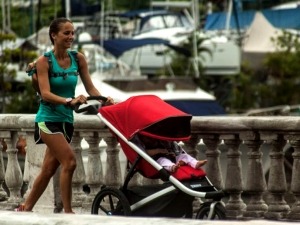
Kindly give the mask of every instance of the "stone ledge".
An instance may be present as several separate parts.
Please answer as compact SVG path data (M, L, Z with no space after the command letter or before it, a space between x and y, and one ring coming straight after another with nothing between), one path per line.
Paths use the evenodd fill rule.
M39 224L44 225L62 225L60 224L69 225L92 225L104 225L102 224L111 225L133 225L131 224L140 225L177 225L181 224L196 225L200 225L199 220L184 219L158 218L127 217L101 216L96 215L64 214L47 214L19 212L5 211L0 211L0 225L15 225L19 224L26 225L35 225ZM201 221L201 225L209 224L222 225L231 225L235 224L252 225L290 225L290 222L286 222L259 220L251 220L247 221Z

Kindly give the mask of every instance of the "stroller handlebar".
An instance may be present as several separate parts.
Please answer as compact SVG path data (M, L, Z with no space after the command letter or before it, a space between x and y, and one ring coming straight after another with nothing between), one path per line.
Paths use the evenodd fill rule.
M96 115L98 111L94 106L90 105L89 105L85 107L83 107L79 109L80 105L81 104L78 104L74 106L74 110L76 113L80 113L89 111L93 110L95 113ZM87 99L87 101L91 100L95 100L102 101L104 104L107 100L107 98L103 96L88 96Z

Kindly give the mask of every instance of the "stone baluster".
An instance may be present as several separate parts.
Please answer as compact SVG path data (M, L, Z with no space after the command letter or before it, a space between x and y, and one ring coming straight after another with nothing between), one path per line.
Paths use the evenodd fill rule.
M206 164L206 170L207 176L215 187L219 189L223 189L223 182L221 170L220 161L220 151L218 148L219 143L220 145L221 140L219 139L219 135L215 135L211 134L213 135L202 135L204 145L205 144L207 148L207 149L205 153L208 161Z
M288 218L291 220L295 220L299 221L300 219L300 170L300 136L291 135L288 139L289 139L291 145L294 149L293 158L293 168L292 172L291 189L292 192L295 196L296 200L294 204L293 204L291 208L291 212L289 213Z
M29 173L28 169L29 165L27 155L27 133L22 131L23 132L18 132L19 138L18 142L17 143L17 148L18 150L17 155L19 156L21 155L20 159L18 156L19 161L20 160L24 160L23 169L23 182L21 190L21 197L25 198L24 197L25 194L27 189L29 177Z
M263 171L262 162L262 154L260 150L260 146L261 146L263 142L260 138L258 133L250 132L244 132L240 134L240 139L244 140L244 144L249 148L248 157L247 179L246 181L245 192L250 195L250 200L248 204L244 213L244 217L255 218L262 218L267 210L268 208L263 199L263 195L266 190L266 183Z
M199 158L199 153L197 149L198 143L199 145L200 137L199 135L191 135L190 139L189 140L184 142L184 146L183 147L186 152L190 155L197 159Z
M140 186L148 184L152 182L150 179L144 177L138 172L136 172L130 180L130 181L128 185L129 186ZM125 180L128 173L128 170L127 165L128 161L126 158L126 165L124 175L124 180ZM131 166L130 164L129 166Z
M112 136L108 136L110 137L105 137L104 140L106 142L107 146L106 150L107 156L106 162L105 179L105 185L117 188L121 186L122 182L122 178L120 162L119 155L120 150L117 146L118 142L116 138Z
M33 181L34 180L30 178L35 178L40 171L40 170L43 160L45 149L46 148L44 144L36 145L35 143L34 136L34 132L31 130L26 130L26 144L27 142L26 153L25 164L23 176L23 180L27 187L27 189L23 197L26 198L31 190L31 188ZM46 195L48 194L47 192Z
M241 152L239 148L241 141L237 135L222 135L225 144L228 148L227 157L227 170L225 184L225 190L229 195L229 199L226 205L226 214L228 218L237 219L242 217L244 212L246 208L246 204L242 200L241 196L243 189L242 169L241 158Z
M17 152L16 145L18 138L18 133L12 131L11 134L11 138L5 138L5 142L7 143L7 155L8 159L5 176L5 181L10 193L10 198L9 196L8 202L13 208L14 206L22 201L21 193L22 183L23 185L22 173L18 160L17 156Z
M56 213L61 213L63 210L63 204L61 198L60 186L60 182L61 166L59 166L54 175L52 179L53 181L53 194L54 200L53 198L54 203L54 207L53 212Z
M27 150L28 149L26 145L26 152L24 165L23 178L24 186L27 187L24 191L23 196L24 197L26 196L28 188L29 180L30 172L29 168L29 164ZM27 133L25 134L26 138L26 143L28 138L27 136Z
M200 136L198 135L193 134L188 141L185 141L184 144L183 148L186 152L187 153L197 159L199 159L199 150L198 152L197 147L198 145L200 140ZM193 213L197 213L201 205L202 200L199 198L195 198L194 202L193 203Z
M98 132L84 132L84 137L88 144L89 144L88 153L88 161L86 175L86 182L90 188L90 192L89 197L92 198L97 194L100 189L100 188L103 183L103 173L102 164L100 156L100 151L99 144L101 139Z
M286 140L284 140L283 135L281 135L266 133L268 134L261 134L261 136L271 144L271 150L269 154L270 158L270 167L268 181L268 190L270 197L269 196L268 206L269 204L268 210L265 214L265 218L278 220L286 217L290 210L290 208L284 198L284 194L285 194L287 190L286 179L284 168L284 158L283 149L286 143Z
M83 204L82 203L86 196L84 192L83 191L83 186L85 183L85 172L82 155L82 149L81 145L82 137L80 136L80 132L76 131L77 132L74 132L72 140L71 145L74 151L76 159L76 163L77 165L73 175L72 186L73 195L72 204L73 207L79 207Z
M86 177L85 181L89 188L90 192L82 203L82 207L81 211L84 212L90 212L92 203L94 198L100 189L100 188L103 183L103 170L102 163L100 155L100 149L99 144L101 140L101 137L99 137L100 132L83 132L82 135L86 141L88 143L89 147L87 150L88 156L88 160L86 170Z
M151 179L144 177L140 175L140 179L142 180L142 185L155 185L160 183L160 180L158 179Z
M2 186L5 180L5 167L3 157L3 151L6 150L4 145L5 145L3 138L5 136L1 130L0 135L0 139L2 143L0 143L0 203L8 198L8 196L5 190L4 192L3 186ZM9 132L3 132L5 133L9 135ZM3 139L3 143L2 141Z
M139 173L135 173L133 177L131 178L129 183L128 186L140 186L148 184L149 184L153 181L149 181L150 179L145 178L141 175Z

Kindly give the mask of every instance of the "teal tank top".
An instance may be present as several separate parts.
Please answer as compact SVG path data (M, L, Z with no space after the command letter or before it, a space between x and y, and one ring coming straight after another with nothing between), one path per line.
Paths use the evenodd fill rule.
M68 51L68 54L71 60L71 64L69 68L65 69L61 68L57 62L55 57L52 51L44 53L44 56L48 57L49 65L49 78L50 88L51 92L62 97L67 98L74 97L75 93L75 89L77 84L78 78L78 66L76 58L74 52ZM74 119L73 110L69 107L65 105L61 104L57 105L45 102L46 101L41 100L37 114L34 122L66 122L73 123Z

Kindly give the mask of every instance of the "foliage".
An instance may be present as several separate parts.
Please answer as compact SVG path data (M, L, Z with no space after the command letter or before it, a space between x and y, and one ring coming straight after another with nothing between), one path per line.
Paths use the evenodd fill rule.
M268 55L265 62L266 66L268 70L268 75L276 81L279 82L283 79L295 79L299 77L300 73L300 66L299 62L300 56L300 44L298 38L298 36L287 31L283 31L283 33L276 39L272 39L273 43L277 46L277 52Z
M233 86L227 103L231 113L241 112L251 108L261 108L279 105L287 105L299 104L300 94L298 88L300 73L300 46L298 37L291 33L286 31L284 31L276 38L271 39L276 46L276 51L265 56L263 68L257 71L250 70L246 65L242 65L241 73L238 75L232 78Z
M22 101L27 98L26 91L24 93L24 85L19 86L21 85L15 81L16 73L17 71L14 69L10 69L9 65L14 64L20 66L22 62L27 63L31 61L36 57L36 53L31 51L21 50L20 48L14 49L10 49L6 47L6 43L15 41L16 37L12 34L0 33L0 41L2 48L0 59L0 98L1 96L0 103L1 101L0 108L0 112L9 113L17 113L24 112L23 110L19 111L14 111L14 107L18 107L25 106L26 113L28 108L31 104L27 102L23 103L17 101L15 106L11 105L15 103L14 99L18 97Z
M37 5L33 5L33 7L19 8L21 7L11 7L11 13L10 11L11 17L11 29L20 37L27 37L35 32L37 28L35 27L38 25L37 20L36 22L38 13ZM43 2L42 0L42 3L39 26L48 26L50 22L54 17L55 15L59 14L61 9L61 5L57 3L57 5L53 4L53 1L49 1ZM1 11L0 14L2 16Z
M201 75L202 71L203 73L203 66L202 62L206 59L203 56L204 52L212 57L212 53L210 49L204 46L203 45L204 41L208 40L209 39L198 34L194 35L194 33L191 33L185 41L180 44L181 52L183 53L180 53L173 51L170 53L171 59L170 67L171 67L173 71L176 71L176 75L181 76L187 76L192 74L195 78L194 69L194 65L193 65L195 62ZM194 42L193 44L194 39L195 38L196 42L197 54L198 57L195 56L194 47ZM164 72L167 71L169 65L163 69ZM163 71L157 71L160 75ZM163 74L166 75L173 75L169 73L170 74ZM193 60L196 58L196 61Z
M16 38L14 34L0 33L0 42L2 46L3 42L8 41L15 41Z
M16 84L16 91L10 93L9 97L7 99L9 103L6 105L5 109L5 113L36 113L38 108L38 97L34 89L33 89L31 80L27 80L23 83Z
M5 97L8 92L12 90L12 85L10 81L15 77L16 73L16 71L8 69L8 65L10 61L11 57L11 55L9 51L2 50L2 53L0 57L0 102L3 104L0 104L0 111L1 113L4 109L3 108L5 100ZM15 35L11 34L0 33L0 45L4 47L7 42L16 40L15 39Z
M298 89L298 85L300 82L299 77L300 79L300 48L299 37L296 35L287 31L283 31L283 33L277 38L273 40L277 47L277 51L273 53L267 55L265 62L265 67L268 78L270 88L272 88L270 104L274 105L285 104L299 104L300 95Z
M233 84L231 88L229 97L227 101L227 109L229 109L230 113L239 113L245 110L245 109L254 108L257 97L257 86L255 85L250 85L257 82L255 81L254 80L254 76L253 72L246 63L241 66L241 72L237 76L233 76L231 77L232 83Z
M124 0L116 0L112 3L114 3L114 8L118 10L133 10L145 8L148 8L150 3L150 0L136 0L132 1Z

